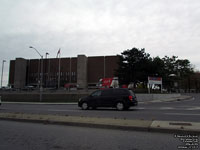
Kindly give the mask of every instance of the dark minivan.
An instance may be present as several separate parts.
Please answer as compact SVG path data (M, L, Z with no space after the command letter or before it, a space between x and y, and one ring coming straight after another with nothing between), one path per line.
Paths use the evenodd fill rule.
M118 109L116 110L123 110L128 109L132 106L137 106L138 102L137 103L137 99L133 91L131 90L126 89L122 88L107 88L109 89L104 89L98 90L89 95L88 97L82 98L79 99L78 106L82 108L84 110L91 108L95 109L98 107L114 107Z

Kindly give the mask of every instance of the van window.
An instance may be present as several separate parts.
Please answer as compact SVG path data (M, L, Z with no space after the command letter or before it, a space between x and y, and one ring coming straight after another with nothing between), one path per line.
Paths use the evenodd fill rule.
M96 91L91 94L92 98L93 97L101 96L101 92L103 91L98 90L100 91Z

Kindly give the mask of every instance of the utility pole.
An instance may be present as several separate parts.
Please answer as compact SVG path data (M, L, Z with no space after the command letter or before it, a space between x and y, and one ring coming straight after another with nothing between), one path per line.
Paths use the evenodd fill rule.
M48 64L47 59L47 55L49 55L48 51L47 53L46 51L46 55L45 60L46 58L45 63L45 87L47 87L47 85L49 77L49 70L48 72L49 67L46 65ZM46 70L46 68L47 68L47 69ZM46 74L47 74L47 75L46 76Z
M41 59L41 69L40 82L40 102L42 102L42 96L43 86L42 88L43 82L43 57L36 48L35 48L31 46L28 48L32 48L33 49L40 55Z
M2 63L2 68L1 81L1 87L2 89L3 76L4 64L6 61L7 60L3 60Z
M60 49L61 51L60 47L57 53L57 57L59 60L59 62L58 66L59 64L58 69L58 90L60 87L60 71L61 67L60 69L61 65L60 67L61 63L61 59L60 54L61 56ZM59 58L58 57L59 54Z

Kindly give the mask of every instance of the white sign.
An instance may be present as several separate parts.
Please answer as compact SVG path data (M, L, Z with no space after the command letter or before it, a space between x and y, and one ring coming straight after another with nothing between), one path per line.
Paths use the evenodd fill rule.
M154 84L158 84L162 85L162 78L160 77L148 77L148 84L152 84L150 85Z
M161 91L162 94L162 78L160 77L148 77L148 90L150 94L150 90L153 85L161 85L161 89L160 87Z

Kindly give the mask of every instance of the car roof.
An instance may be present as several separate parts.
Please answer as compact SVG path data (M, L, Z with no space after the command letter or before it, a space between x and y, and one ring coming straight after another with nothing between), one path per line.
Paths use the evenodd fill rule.
M103 90L129 90L125 88L107 88L105 89L100 89Z

